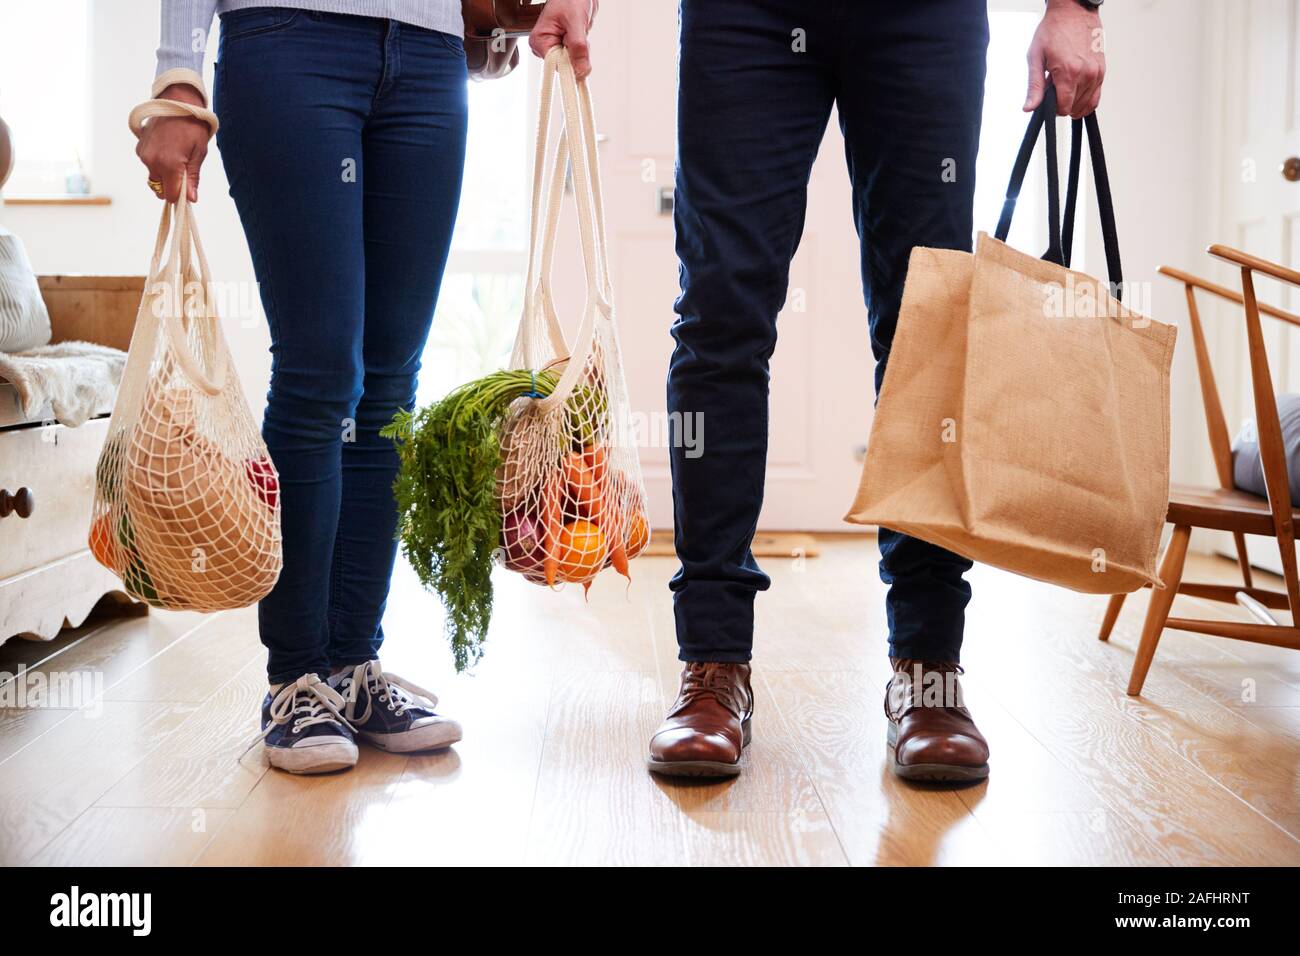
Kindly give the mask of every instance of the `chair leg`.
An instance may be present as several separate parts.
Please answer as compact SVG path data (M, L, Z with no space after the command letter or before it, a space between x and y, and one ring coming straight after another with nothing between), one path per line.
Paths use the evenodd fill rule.
M1108 640L1126 597L1127 593L1118 593L1110 597L1102 623L1098 639L1102 641Z
M1252 573L1247 551L1245 537L1243 533L1234 533L1234 538L1238 559L1239 566L1242 573L1243 581L1246 588L1253 587Z
M1154 589L1136 655L1127 690L1129 696L1136 696L1140 694L1173 601L1180 585L1191 528L1187 526L1176 526L1161 563L1160 575L1165 585L1164 589Z

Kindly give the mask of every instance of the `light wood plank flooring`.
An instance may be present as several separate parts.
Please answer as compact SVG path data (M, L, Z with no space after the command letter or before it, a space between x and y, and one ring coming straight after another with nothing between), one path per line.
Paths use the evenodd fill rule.
M755 739L742 777L730 783L677 783L648 776L641 761L646 741L676 691L669 558L639 558L630 590L610 575L585 602L579 588L552 594L503 574L487 654L473 676L453 674L435 603L403 569L389 604L385 666L441 693L445 710L465 722L467 740L441 755L403 757L365 749L354 772L300 779L267 770L258 750L239 758L255 730L265 665L251 610L205 617L169 613L101 620L44 645L12 641L0 648L0 669L89 674L100 693L89 708L0 707L0 864L855 864L1300 864L1300 653L1174 632L1166 633L1141 699L1123 693L1147 597L1131 596L1109 645L1094 638L1106 602L983 568L975 570L965 654L968 700L993 749L991 780L963 791L906 785L888 773L880 697L888 672L874 539L824 537L820 558L764 561L774 585L758 602ZM1226 560L1194 558L1196 578L1233 580ZM1197 614L1238 611L1179 597Z

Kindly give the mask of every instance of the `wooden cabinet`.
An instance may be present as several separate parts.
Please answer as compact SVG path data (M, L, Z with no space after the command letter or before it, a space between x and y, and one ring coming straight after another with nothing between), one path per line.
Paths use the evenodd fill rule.
M104 594L115 593L127 603L117 578L95 561L87 546L97 460L107 432L109 407L78 428L67 428L39 415L34 420L23 414L14 388L0 379L0 490L23 502L22 508L0 506L8 514L0 518L0 643L16 635L50 640L65 624L78 626ZM39 281L51 318L54 341L85 340L126 349L145 280L137 276L42 276Z

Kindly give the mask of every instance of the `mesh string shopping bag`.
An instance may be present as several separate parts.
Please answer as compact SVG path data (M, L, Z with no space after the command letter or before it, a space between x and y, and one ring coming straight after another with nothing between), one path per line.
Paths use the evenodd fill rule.
M403 550L422 583L440 596L458 669L480 657L493 606L492 568L501 566L543 586L580 584L586 587L607 567L630 577L628 564L649 542L647 506L614 318L590 90L576 79L567 52L557 46L544 60L533 189L529 258L523 309L509 367L460 386L441 400L414 412L400 411L383 433L396 440L401 464L394 488ZM586 282L586 302L571 345L556 315L550 282L567 173L571 167ZM552 103L557 85L564 105L558 134L551 154Z
M577 83L567 54L561 49L547 58L543 80L534 175L529 261L524 308L511 360L514 369L539 369L556 377L553 388L544 397L526 396L513 403L502 432L502 463L498 491L503 517L506 566L539 583L573 582L587 584L604 568L612 565L626 574L626 562L641 552L649 541L646 501L613 309L592 100L587 83ZM570 159L587 287L585 312L570 348L555 310L550 281ZM563 120L545 193L552 87L557 76L563 105ZM516 530L535 521L537 528L521 542Z
M183 186L177 203L164 206L145 293L137 315L125 369L96 472L96 490L89 541L96 558L121 578L127 593L156 607L209 611L243 607L259 601L276 582L281 566L278 478L237 379L215 309L207 262Z

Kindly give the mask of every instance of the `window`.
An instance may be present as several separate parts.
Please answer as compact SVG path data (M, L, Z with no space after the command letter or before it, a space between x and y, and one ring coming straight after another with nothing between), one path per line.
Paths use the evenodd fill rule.
M0 115L11 129L16 161L14 172L5 187L6 195L87 193L85 176L89 159L88 0L42 0L38 3L6 3L0 6Z

